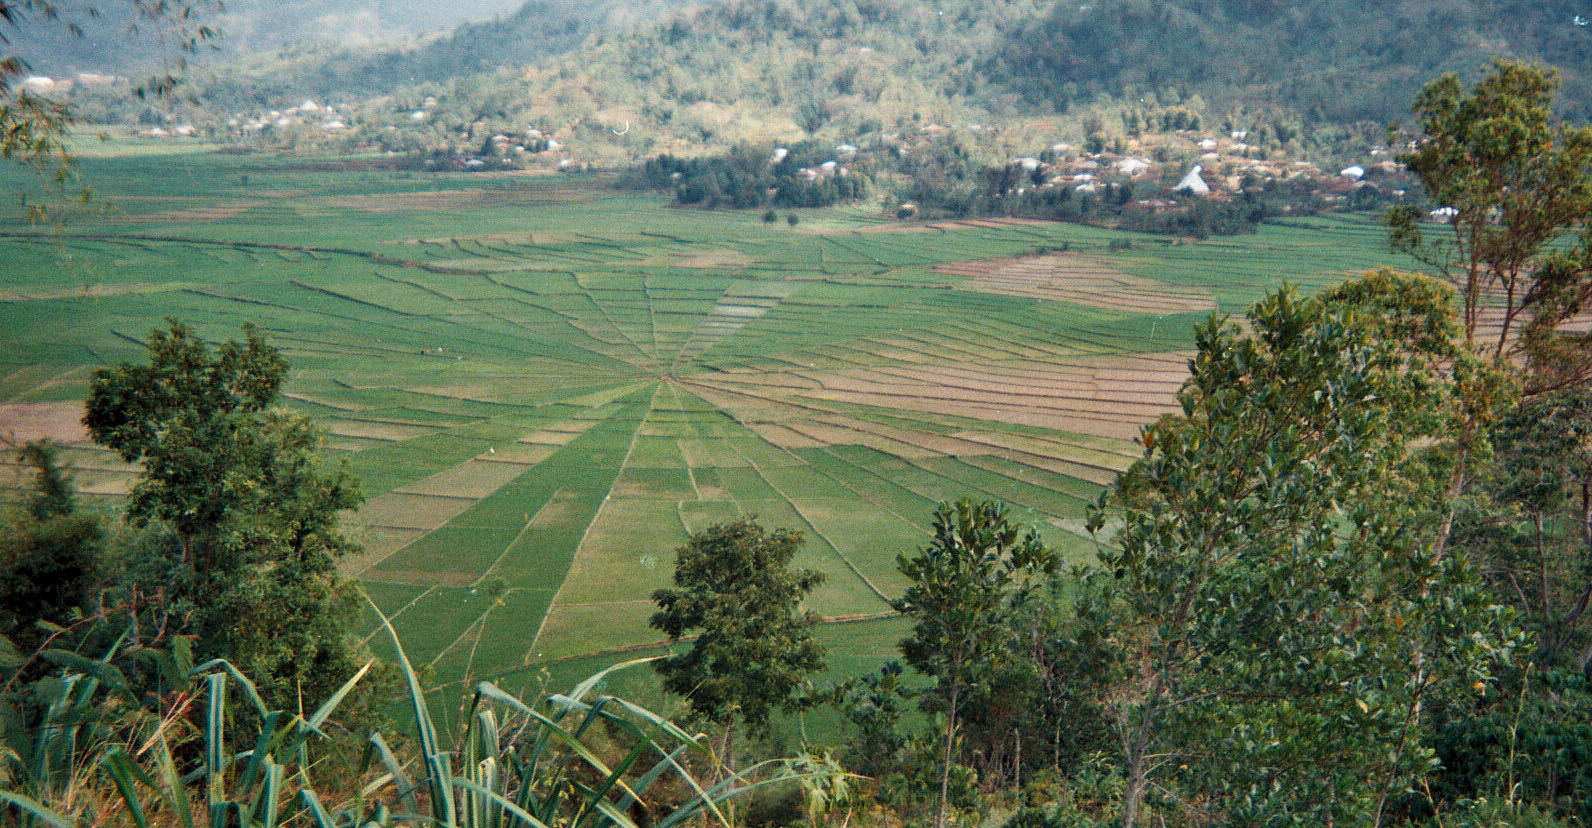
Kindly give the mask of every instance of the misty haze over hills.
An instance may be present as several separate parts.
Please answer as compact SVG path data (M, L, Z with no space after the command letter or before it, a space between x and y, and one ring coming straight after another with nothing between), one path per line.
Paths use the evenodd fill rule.
M228 0L224 11L206 15L206 23L220 29L223 36L212 45L222 54L268 51L285 46L356 47L403 39L441 35L466 22L484 20L516 10L523 0L452 0L446 3L414 3L403 0ZM13 35L10 48L25 59L33 71L54 76L89 70L137 75L176 57L175 49L162 49L159 25L140 20L129 4L62 2L60 20L53 23L34 20ZM82 27L82 37L71 36L67 23ZM137 33L129 33L129 26L138 26ZM98 16L89 16L91 5Z

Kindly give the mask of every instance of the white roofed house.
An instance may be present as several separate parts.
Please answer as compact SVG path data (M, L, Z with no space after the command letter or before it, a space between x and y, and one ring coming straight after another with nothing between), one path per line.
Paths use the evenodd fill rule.
M20 84L24 92L35 95L43 95L55 92L58 84L55 80L46 76L34 75L24 79Z
M1210 188L1201 177L1202 166L1196 163L1179 183L1173 188L1173 192L1186 193L1197 196L1202 196L1210 194Z
M1125 175L1134 176L1148 170L1151 165L1143 159L1130 157L1119 160L1115 164L1118 171Z

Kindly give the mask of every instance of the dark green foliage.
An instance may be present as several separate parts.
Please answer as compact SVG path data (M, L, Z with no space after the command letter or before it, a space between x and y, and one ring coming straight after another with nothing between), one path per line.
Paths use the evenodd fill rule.
M816 168L834 157L816 141L806 141L791 146L781 161L773 162L769 150L740 146L722 155L683 160L666 154L649 159L626 174L625 185L633 187L672 190L678 204L714 208L801 207L822 207L861 198L867 194L866 177L850 170L843 174L838 170L809 181L798 176L802 168Z
M1047 771L1071 776L1085 768L1087 758L1116 747L1107 701L1126 656L1109 636L1102 635L1099 614L1108 610L1094 582L1086 579L1086 570L1075 569L1055 574L1013 596L1007 618L1011 654L1002 683L994 688L995 702L974 705L965 720L969 745L979 754L982 777L1018 783Z
M944 825L949 803L949 778L954 761L960 714L978 690L989 690L1010 653L1006 645L1003 615L1012 593L1035 576L1055 570L1057 554L1043 545L1032 529L1025 531L1009 521L1005 507L999 502L962 500L953 505L941 502L934 515L933 541L912 556L898 555L897 566L911 583L893 607L913 619L912 635L901 642L901 650L909 665L936 679L935 691L920 697L925 709L944 713L944 745L939 786L940 803L935 825Z
M28 443L19 452L23 461L35 469L35 486L25 494L26 513L8 516L0 525L0 633L25 653L35 650L50 633L37 625L67 626L83 614L90 614L105 576L105 532L99 516L77 511L70 480L57 463L58 449L49 443Z
M656 663L667 689L688 698L694 711L711 720L724 722L743 721L755 731L765 729L772 711L788 705L793 692L810 673L824 667L823 647L811 636L818 615L799 609L799 603L823 580L821 572L790 568L802 541L801 533L782 529L767 531L751 517L713 526L692 535L688 543L678 549L673 588L656 590L652 597L660 609L651 617L651 625L675 640L693 632L698 634L688 650Z
M216 355L186 327L169 319L169 330L153 332L148 343L149 365L124 364L96 372L83 420L93 440L117 451L125 462L141 464L144 469L129 501L128 519L143 526L153 519L169 521L179 537L184 558L200 571L231 567L242 561L222 553L222 520L256 498L255 479L240 462L245 451L261 461L263 446L254 443L259 416L275 401L288 365L254 328L246 328L247 343L226 342Z
M1509 790L1517 801L1532 802L1582 823L1592 818L1592 687L1580 671L1552 670L1515 670L1496 686L1498 692L1477 700L1475 705L1442 711L1435 722L1435 748L1442 769L1433 776L1432 793L1442 804L1484 799Z
M1538 803L1555 813L1585 821L1592 818L1592 696L1587 683L1592 654L1587 610L1592 594L1592 539L1588 533L1592 486L1592 395L1585 386L1527 399L1492 428L1493 462L1481 469L1469 495L1460 500L1452 544L1478 563L1497 601L1512 608L1536 641L1531 661L1514 669L1497 693L1443 711L1436 734L1436 747L1444 768L1434 792L1444 803L1482 798L1513 790L1521 800Z
M93 438L143 466L126 512L131 524L169 528L142 537L142 554L129 557L120 591L127 605L145 621L133 627L135 645L143 635L193 634L200 658L226 657L250 672L269 698L285 701L300 693L315 700L334 689L327 682L358 666L353 645L351 597L335 571L335 560L355 547L338 528L338 514L360 503L357 484L341 469L327 471L317 457L320 434L306 419L274 408L287 364L253 327L247 327L246 342L229 341L212 350L174 319L149 339L149 364L124 363L95 373L84 420Z
M25 444L19 451L21 461L35 469L35 481L33 487L24 497L25 507L34 519L41 521L75 512L77 505L70 477L59 465L59 448L49 441L36 441Z
M1145 454L1113 488L1123 522L1102 548L1099 578L1113 605L1098 617L1122 648L1142 653L1126 666L1134 697L1120 708L1117 724L1127 759L1126 826L1140 817L1158 754L1173 756L1161 785L1220 809L1238 824L1368 823L1384 814L1390 798L1430 770L1433 747L1421 734L1423 707L1487 690L1492 670L1520 644L1507 616L1481 589L1474 566L1437 545L1461 397L1444 370L1451 360L1467 371L1445 289L1431 280L1378 272L1303 301L1284 290L1254 307L1244 328L1214 319L1197 330L1198 352L1180 399L1184 414L1164 418L1144 431ZM1104 507L1090 518L1097 532L1107 525Z
M1522 623L1534 632L1538 646L1536 659L1542 668L1586 670L1592 665L1592 640L1587 609L1592 597L1592 445L1592 391L1581 387L1526 401L1502 419L1492 431L1495 461L1482 469L1475 496L1462 500L1454 540L1480 563L1499 600L1516 607Z
M1586 36L1569 22L1584 10L1569 0L1542 2L1511 0L1462 4L1401 0L1380 8L1376 21L1367 20L1361 6L1323 1L1305 5L1256 0L1150 2L1146 0L1105 0L1086 6L1057 4L1006 40L989 70L1004 75L1033 102L1086 100L1096 95L1152 94L1174 99L1196 94L1212 102L1241 98L1250 106L1280 104L1317 120L1387 122L1400 116L1422 79L1459 66L1470 68L1500 51L1575 67L1578 78L1586 76ZM1364 56L1351 67L1343 63L1343 55ZM1180 122L1173 127L1199 129L1199 123ZM1495 46L1477 49L1478 37ZM1578 56L1565 47L1584 50Z
M902 718L909 700L908 692L902 683L904 671L900 662L891 661L883 665L877 672L854 678L835 690L834 701L846 723L843 763L847 768L866 776L876 776L900 768L909 737L902 729Z

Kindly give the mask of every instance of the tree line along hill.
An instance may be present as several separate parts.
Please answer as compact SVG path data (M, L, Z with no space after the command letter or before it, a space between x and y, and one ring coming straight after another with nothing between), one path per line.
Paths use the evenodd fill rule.
M338 139L347 145L395 149L476 144L495 131L539 127L597 162L720 150L742 141L788 141L809 137L857 142L871 134L910 131L932 124L982 128L999 144L1038 133L1082 141L1088 115L1108 137L1180 110L1279 140L1331 143L1348 126L1408 121L1407 105L1422 81L1450 70L1474 78L1498 56L1553 65L1563 74L1562 114L1584 117L1592 99L1592 31L1574 0L1401 1L1372 8L1339 0L1284 4L1275 0L1106 0L1085 4L1031 0L907 2L903 0L732 0L687 6L669 0L611 5L533 0L511 15L460 27L448 36L402 47L278 50L215 63L192 74L197 104L127 104L144 120L196 118L225 133L227 119L256 110L282 109L307 97L337 100L352 117ZM105 116L129 113L111 106Z

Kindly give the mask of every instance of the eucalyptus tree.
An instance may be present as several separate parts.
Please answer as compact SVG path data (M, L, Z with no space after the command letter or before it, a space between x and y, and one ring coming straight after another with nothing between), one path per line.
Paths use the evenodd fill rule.
M1592 234L1586 225L1592 214L1592 127L1554 123L1551 108L1558 74L1535 66L1501 60L1468 93L1454 74L1445 75L1424 87L1413 105L1421 130L1413 150L1399 159L1419 178L1432 200L1450 213L1441 232L1432 231L1414 207L1397 207L1389 213L1393 246L1422 260L1461 293L1464 342L1485 350L1494 360L1515 359L1534 369L1525 389L1530 393L1568 387L1592 377L1592 336L1564 331L1564 325L1592 299ZM1568 244L1559 244L1578 231L1581 235Z

